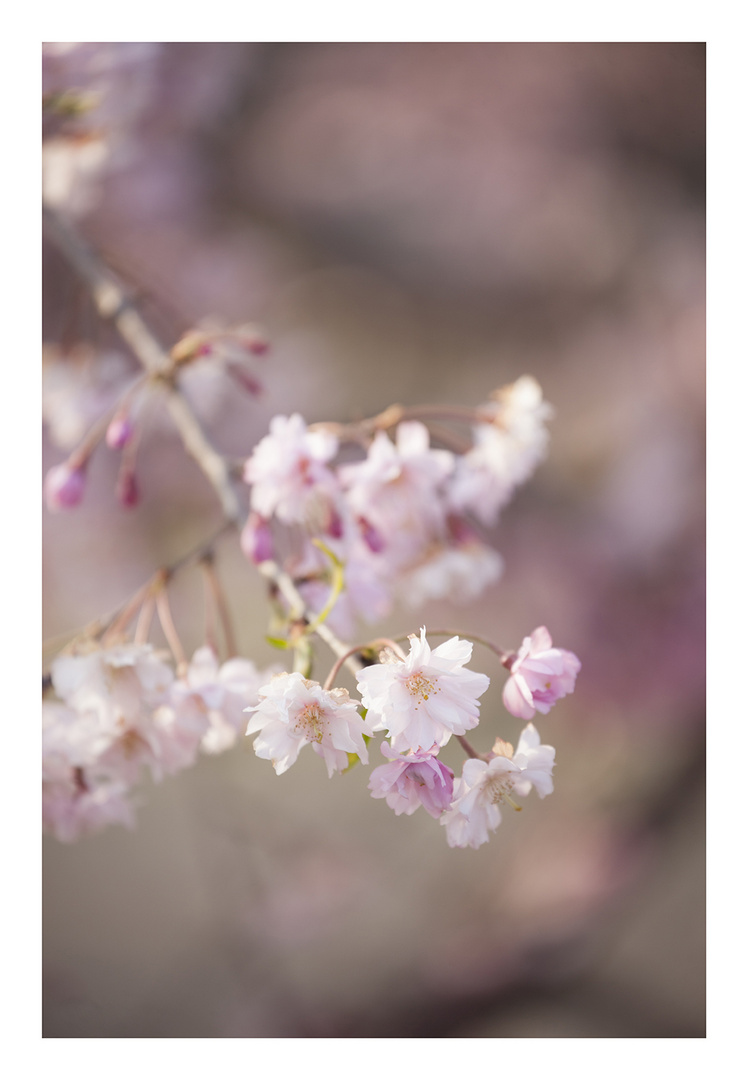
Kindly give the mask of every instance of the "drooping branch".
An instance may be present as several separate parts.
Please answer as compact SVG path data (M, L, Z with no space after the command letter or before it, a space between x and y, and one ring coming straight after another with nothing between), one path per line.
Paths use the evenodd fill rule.
M49 236L87 284L101 317L112 323L147 373L162 383L167 393L168 408L186 449L198 464L218 495L226 520L220 532L230 525L241 527L244 515L233 484L236 471L228 460L211 445L189 403L176 384L172 358L147 325L136 304L101 259L93 252L70 222L53 209L44 207L44 223ZM312 623L316 615L309 609L290 576L271 559L259 564L258 570L288 602L292 618ZM338 658L349 652L349 646L338 638L324 622L312 630ZM345 663L355 675L361 666L350 656Z
M146 323L136 306L112 273L84 241L70 222L53 209L44 207L44 222L48 235L88 285L100 316L113 324L136 358L151 376L163 383L167 396L167 406L187 451L195 460L218 494L226 518L237 525L241 524L242 512L240 502L233 486L230 469L225 459L211 444L175 380L173 361Z

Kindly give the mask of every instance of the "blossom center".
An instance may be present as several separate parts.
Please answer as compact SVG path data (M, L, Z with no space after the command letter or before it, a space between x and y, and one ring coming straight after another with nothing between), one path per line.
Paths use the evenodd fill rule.
M311 703L297 714L294 726L295 733L304 737L313 742L320 743L327 732L327 726L324 709L318 703Z
M409 676L405 681L405 685L409 693L414 697L423 700L428 700L429 696L439 692L436 681L430 679L422 672L417 672Z
M496 777L490 780L485 789L487 795L489 800L492 804L497 804L503 801L510 803L516 810L517 806L508 796L513 787L513 781L509 775L505 775L502 777Z

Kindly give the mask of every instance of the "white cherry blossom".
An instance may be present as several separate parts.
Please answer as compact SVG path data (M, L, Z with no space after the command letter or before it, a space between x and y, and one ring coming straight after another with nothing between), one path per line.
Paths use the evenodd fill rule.
M255 754L271 761L277 774L281 775L295 762L302 747L308 744L325 760L329 776L346 768L349 764L348 753L357 754L363 763L368 763L368 752L363 736L372 736L371 725L360 716L357 702L352 701L345 689L324 690L319 683L306 679L299 672L289 673L284 672L275 676L259 690L259 705L243 710L254 714L248 723L247 734L260 733L254 743Z
M364 668L358 675L358 687L367 711L367 718L376 731L383 730L388 732L393 751L401 752L445 745L452 735L463 735L479 723L479 698L488 687L490 680L486 675L468 670L464 666L472 657L472 644L456 636L441 644L432 651L426 639L426 630L422 627L420 639L410 636L410 655L403 661L391 656L386 662Z
M553 791L552 772L556 754L553 746L541 745L539 735L533 724L528 724L522 733L515 754L509 744L497 742L499 752L488 761L472 758L465 762L462 776L455 786L452 807L441 816L441 823L446 827L448 846L477 848L489 840L489 830L495 830L501 822L500 804L505 803L519 810L513 796L525 796L534 788L542 799Z

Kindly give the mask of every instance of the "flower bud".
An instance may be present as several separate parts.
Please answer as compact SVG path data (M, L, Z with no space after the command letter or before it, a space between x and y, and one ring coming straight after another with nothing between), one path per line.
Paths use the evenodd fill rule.
M50 469L45 477L44 488L44 493L47 506L50 512L73 507L81 502L85 488L85 470L83 466L72 467L67 461Z
M123 449L131 440L134 433L134 426L130 417L125 413L119 413L113 417L106 431L106 444L110 449L119 450Z
M357 520L362 533L363 540L372 553L377 554L381 552L385 547L385 542L380 532L365 518L361 516Z
M117 481L116 494L119 501L124 507L130 508L136 506L140 500L140 495L134 472L130 468L121 470Z
M257 564L273 558L274 552L272 531L268 521L255 512L251 512L243 529L240 538L240 544L243 552L250 561Z

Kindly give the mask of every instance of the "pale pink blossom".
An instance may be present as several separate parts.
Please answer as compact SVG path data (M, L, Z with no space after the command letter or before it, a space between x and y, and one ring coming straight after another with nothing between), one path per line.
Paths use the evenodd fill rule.
M428 428L417 420L398 424L395 443L382 431L377 433L363 462L342 466L339 471L341 483L346 491L346 502L354 516L365 520L365 537L376 537L374 544L391 567L403 566L418 556L422 549L445 532L445 512L441 490L444 483L454 468L454 455L448 450L430 449Z
M489 831L495 830L501 822L500 804L505 803L519 810L513 796L525 797L534 787L540 797L544 798L553 791L552 772L555 760L554 747L540 744L540 737L533 725L528 724L522 734L515 754L509 744L497 742L500 752L487 761L471 758L465 762L462 776L455 786L452 807L440 818L447 831L447 841L450 847L478 847L489 840Z
M337 454L338 442L335 436L323 430L309 431L305 422L298 413L289 417L277 416L272 419L269 434L260 440L245 465L244 480L252 486L250 507L265 519L275 516L286 524L310 523L329 516L331 505L338 496L337 479L326 463Z
M150 645L122 644L106 649L97 648L83 655L58 657L51 666L52 684L61 700L79 714L93 714L97 719L102 738L109 740L97 759L98 766L127 783L135 783L143 766L147 766L156 780L174 768L168 754L169 737L155 716L156 710L167 701L167 695L174 678L172 669L161 660Z
M465 603L480 596L501 577L504 567L503 559L495 550L482 543L476 536L466 542L446 545L436 545L427 552L424 557L401 575L399 592L409 607L418 607L430 600L446 599L453 603Z
M134 824L134 813L129 797L129 787L124 781L109 776L99 765L99 754L109 746L109 736L102 732L96 713L81 714L61 703L44 701L42 708L42 818L44 830L53 833L60 841L71 842L84 834L96 831L111 823L120 823L132 828Z
M426 750L434 745L443 746L453 734L463 735L479 723L479 698L488 687L490 680L486 675L467 670L464 666L472 656L472 644L455 636L432 650L426 639L426 630L422 627L420 640L411 634L409 655L404 661L391 656L386 662L364 668L358 675L358 686L369 721L376 731L387 731L394 751Z
M383 755L391 759L389 763L379 766L372 771L368 785L374 798L384 798L397 815L404 813L410 815L422 805L432 817L439 818L452 802L454 775L452 770L441 762L436 755L439 748L435 746L429 751L419 751L400 756L390 748L386 742L381 747Z
M232 746L245 725L244 711L248 705L258 704L260 687L275 673L271 670L260 672L250 660L236 656L220 665L212 648L204 646L196 651L183 678L177 680L171 685L169 706L178 715L187 718L191 713L202 717L202 727L197 741L202 750L209 753L220 753Z
M510 668L511 674L503 690L503 701L508 711L518 718L526 720L532 719L536 710L546 715L555 702L573 691L581 663L576 655L569 651L552 647L552 639L546 627L538 627L529 637L524 638L522 645Z
M357 705L344 689L324 690L319 683L304 678L302 673L283 673L275 676L259 690L259 705L243 710L254 714L248 723L247 735L260 732L253 745L258 757L269 759L278 775L282 774L295 762L302 747L310 743L314 751L324 758L330 776L345 769L349 763L349 754L357 755L363 763L368 763L368 753L364 737L372 735L371 725L360 716Z
M494 402L485 410L492 413L492 420L478 424L473 429L473 448L457 460L454 476L450 482L447 498L450 508L458 513L471 512L487 527L495 524L500 511L509 500L517 486L525 482L545 456L548 440L546 422L552 415L552 408L543 400L540 386L532 376L524 376L494 395Z

